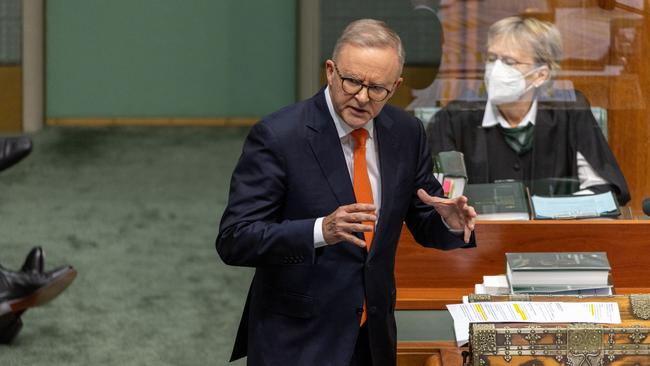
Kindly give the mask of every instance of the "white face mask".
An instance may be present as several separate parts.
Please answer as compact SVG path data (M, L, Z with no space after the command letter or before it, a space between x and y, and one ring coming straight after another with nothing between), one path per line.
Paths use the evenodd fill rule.
M527 86L525 78L532 73L545 66L536 68L524 74L519 71L515 67L504 64L500 59L486 64L485 81L487 87L488 97L488 101L496 105L517 101L520 97L534 87L534 83Z

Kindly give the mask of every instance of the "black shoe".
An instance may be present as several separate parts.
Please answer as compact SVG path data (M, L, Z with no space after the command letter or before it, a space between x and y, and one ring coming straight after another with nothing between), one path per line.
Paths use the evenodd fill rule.
M0 344L9 344L15 339L23 327L23 323L21 317L26 310L22 310L15 312L11 312L0 316ZM21 269L22 272L33 273L43 273L44 269L44 252L41 246L37 246L32 249L27 256Z
M32 140L27 136L18 136L16 137L0 137L0 171L1 171L13 165L28 155L32 149Z
M15 313L33 307L42 305L52 300L62 292L69 286L76 276L77 272L72 266L65 266L43 273L36 273L16 272L8 270L0 266L0 315L12 312Z
M19 314L9 313L0 316L0 344L9 344L17 336L21 329L23 324Z
M44 267L45 253L42 247L37 246L32 248L25 260L21 268L21 272L34 273L44 273Z

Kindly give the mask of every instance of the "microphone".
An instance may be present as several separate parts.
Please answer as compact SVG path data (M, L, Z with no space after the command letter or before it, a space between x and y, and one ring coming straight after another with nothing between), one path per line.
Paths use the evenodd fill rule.
M645 215L646 215L650 216L650 197L644 200L642 204L642 209Z

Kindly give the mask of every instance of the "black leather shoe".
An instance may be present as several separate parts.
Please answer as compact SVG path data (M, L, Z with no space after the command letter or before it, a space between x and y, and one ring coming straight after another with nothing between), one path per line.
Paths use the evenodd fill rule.
M8 270L0 266L0 315L12 312L16 313L32 307L40 306L52 300L67 288L77 275L77 271L71 266L66 266L60 267L54 270L42 273L36 273L16 272Z
M27 136L18 136L16 137L0 137L0 171L1 171L13 165L28 155L32 149L32 140Z
M21 329L23 325L20 315L12 313L8 313L0 316L0 344L7 344L11 343L13 339L17 336Z
M37 246L32 248L25 260L21 268L21 272L34 273L44 273L44 267L45 253L42 247Z
M23 323L21 317L26 310L22 310L15 312L11 312L0 316L0 344L9 344L15 339L23 327ZM42 273L44 270L44 258L45 254L43 248L38 246L31 249L31 250L27 256L21 269L22 272L31 273Z

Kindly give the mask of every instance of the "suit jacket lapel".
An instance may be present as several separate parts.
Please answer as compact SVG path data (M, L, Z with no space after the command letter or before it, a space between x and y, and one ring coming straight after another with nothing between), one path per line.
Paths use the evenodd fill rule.
M314 106L310 119L306 122L307 130L307 138L314 155L320 166L322 173L338 202L338 206L351 204L356 202L352 183L335 125L328 110L323 90L313 97ZM337 249L348 252L360 260L364 259L365 253L365 249L351 245L342 246ZM364 239L360 234L356 235L361 239Z
M374 126L376 133L379 164L381 179L381 206L379 214L379 220L376 226L377 232L373 238L380 238L383 236L382 229L388 226L383 223L389 218L392 207L392 193L397 189L398 179L400 177L399 150L400 140L393 130L393 126L395 122L384 113L380 113L375 119ZM370 250L369 257L376 251L381 242L374 240Z
M340 146L340 141L336 128L327 108L323 90L314 96L315 106L311 117L307 122L307 137L312 150L320 166L321 170L338 201L339 205L347 205L355 202L354 191L343 152Z

